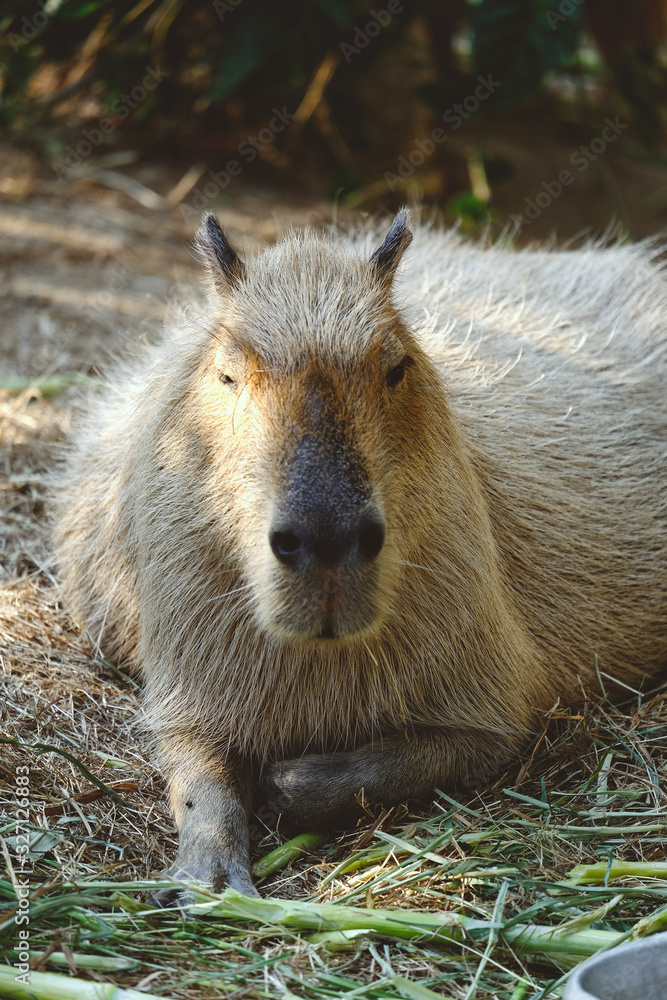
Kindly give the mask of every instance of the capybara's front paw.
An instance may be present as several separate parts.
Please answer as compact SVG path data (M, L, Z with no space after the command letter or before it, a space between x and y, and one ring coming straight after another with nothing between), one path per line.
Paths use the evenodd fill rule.
M359 799L363 784L346 753L339 753L329 756L309 755L296 759L278 762L266 767L259 782L257 794L258 814L270 826L279 822L289 829L330 829L353 822L363 814Z
M258 897L259 893L254 886L250 872L246 864L239 859L226 856L222 851L213 849L209 852L187 858L178 857L166 874L179 882L202 884L216 892L222 891L227 885L248 896ZM173 888L165 888L152 894L152 898L156 905L166 907L177 905L186 906L196 900L186 886L174 884Z

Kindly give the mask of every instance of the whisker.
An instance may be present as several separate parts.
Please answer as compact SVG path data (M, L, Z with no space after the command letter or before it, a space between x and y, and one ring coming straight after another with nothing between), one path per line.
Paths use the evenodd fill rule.
M419 569L433 573L440 576L442 572L432 567L428 567L405 560L398 559L393 557L388 557L388 561L398 565L401 565Z
M250 583L231 590L224 593L208 599L203 603L209 603L223 599L231 595L251 588L253 585Z

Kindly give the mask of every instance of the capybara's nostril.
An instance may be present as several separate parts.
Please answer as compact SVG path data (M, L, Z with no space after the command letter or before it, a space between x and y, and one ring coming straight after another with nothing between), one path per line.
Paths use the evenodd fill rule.
M378 521L372 521L363 525L359 533L358 540L358 551L360 560L369 562L374 560L378 555L384 545L385 535L385 529L383 524Z
M346 563L351 565L371 562L376 558L384 544L385 530L383 523L378 520L366 520L356 525L320 524L316 527L300 523L294 531L291 527L270 531L269 540L274 555L284 565L305 570L311 565L334 566Z
M293 565L297 557L302 546L301 540L297 534L291 531L272 531L269 540L273 552L277 559L287 565Z

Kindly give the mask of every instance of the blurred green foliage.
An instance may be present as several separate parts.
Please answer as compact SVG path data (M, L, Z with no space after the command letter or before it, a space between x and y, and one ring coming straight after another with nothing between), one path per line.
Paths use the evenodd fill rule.
M581 36L582 22L582 7L572 2L567 6L554 0L482 0L470 6L470 24L473 35L476 66L504 81L497 100L505 106L517 104L534 97L547 74L575 61ZM560 6L569 13L560 15Z
M473 231L491 219L491 214L488 203L484 201L471 192L464 192L449 201L447 208L452 217L459 220L463 231Z
M496 103L513 106L534 98L545 75L573 60L580 36L581 12L575 2L570 3L573 12L554 21L560 0L415 0L363 2L356 0L290 0L289 4L266 0L122 0L5 0L0 4L1 120L6 125L13 121L31 123L48 109L48 102L26 100L34 74L48 63L61 68L63 78L76 75L78 66L107 107L142 80L146 67L158 65L170 75L150 96L142 110L143 119L161 115L174 125L184 122L216 125L221 105L233 97L240 116L250 123L265 115L275 102L298 102L321 61L331 52L341 60L327 92L332 118L353 146L364 142L356 90L360 76L372 73L374 63L387 48L401 44L416 17L423 17L428 31L431 15L450 17L453 35L463 32L469 40L468 66L448 74L435 51L434 60L440 74L425 91L430 102L437 103L465 95L465 74L492 73L504 82ZM451 44L451 38L430 37L431 48Z

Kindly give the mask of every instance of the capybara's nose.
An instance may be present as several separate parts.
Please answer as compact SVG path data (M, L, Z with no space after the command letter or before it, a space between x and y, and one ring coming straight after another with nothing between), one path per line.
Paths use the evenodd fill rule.
M333 524L321 524L313 526L287 524L271 531L269 537L270 544L276 558L284 565L303 570L314 564L333 566L343 564L365 564L374 560L382 549L385 538L385 525L377 518L367 518L353 525L340 526Z

